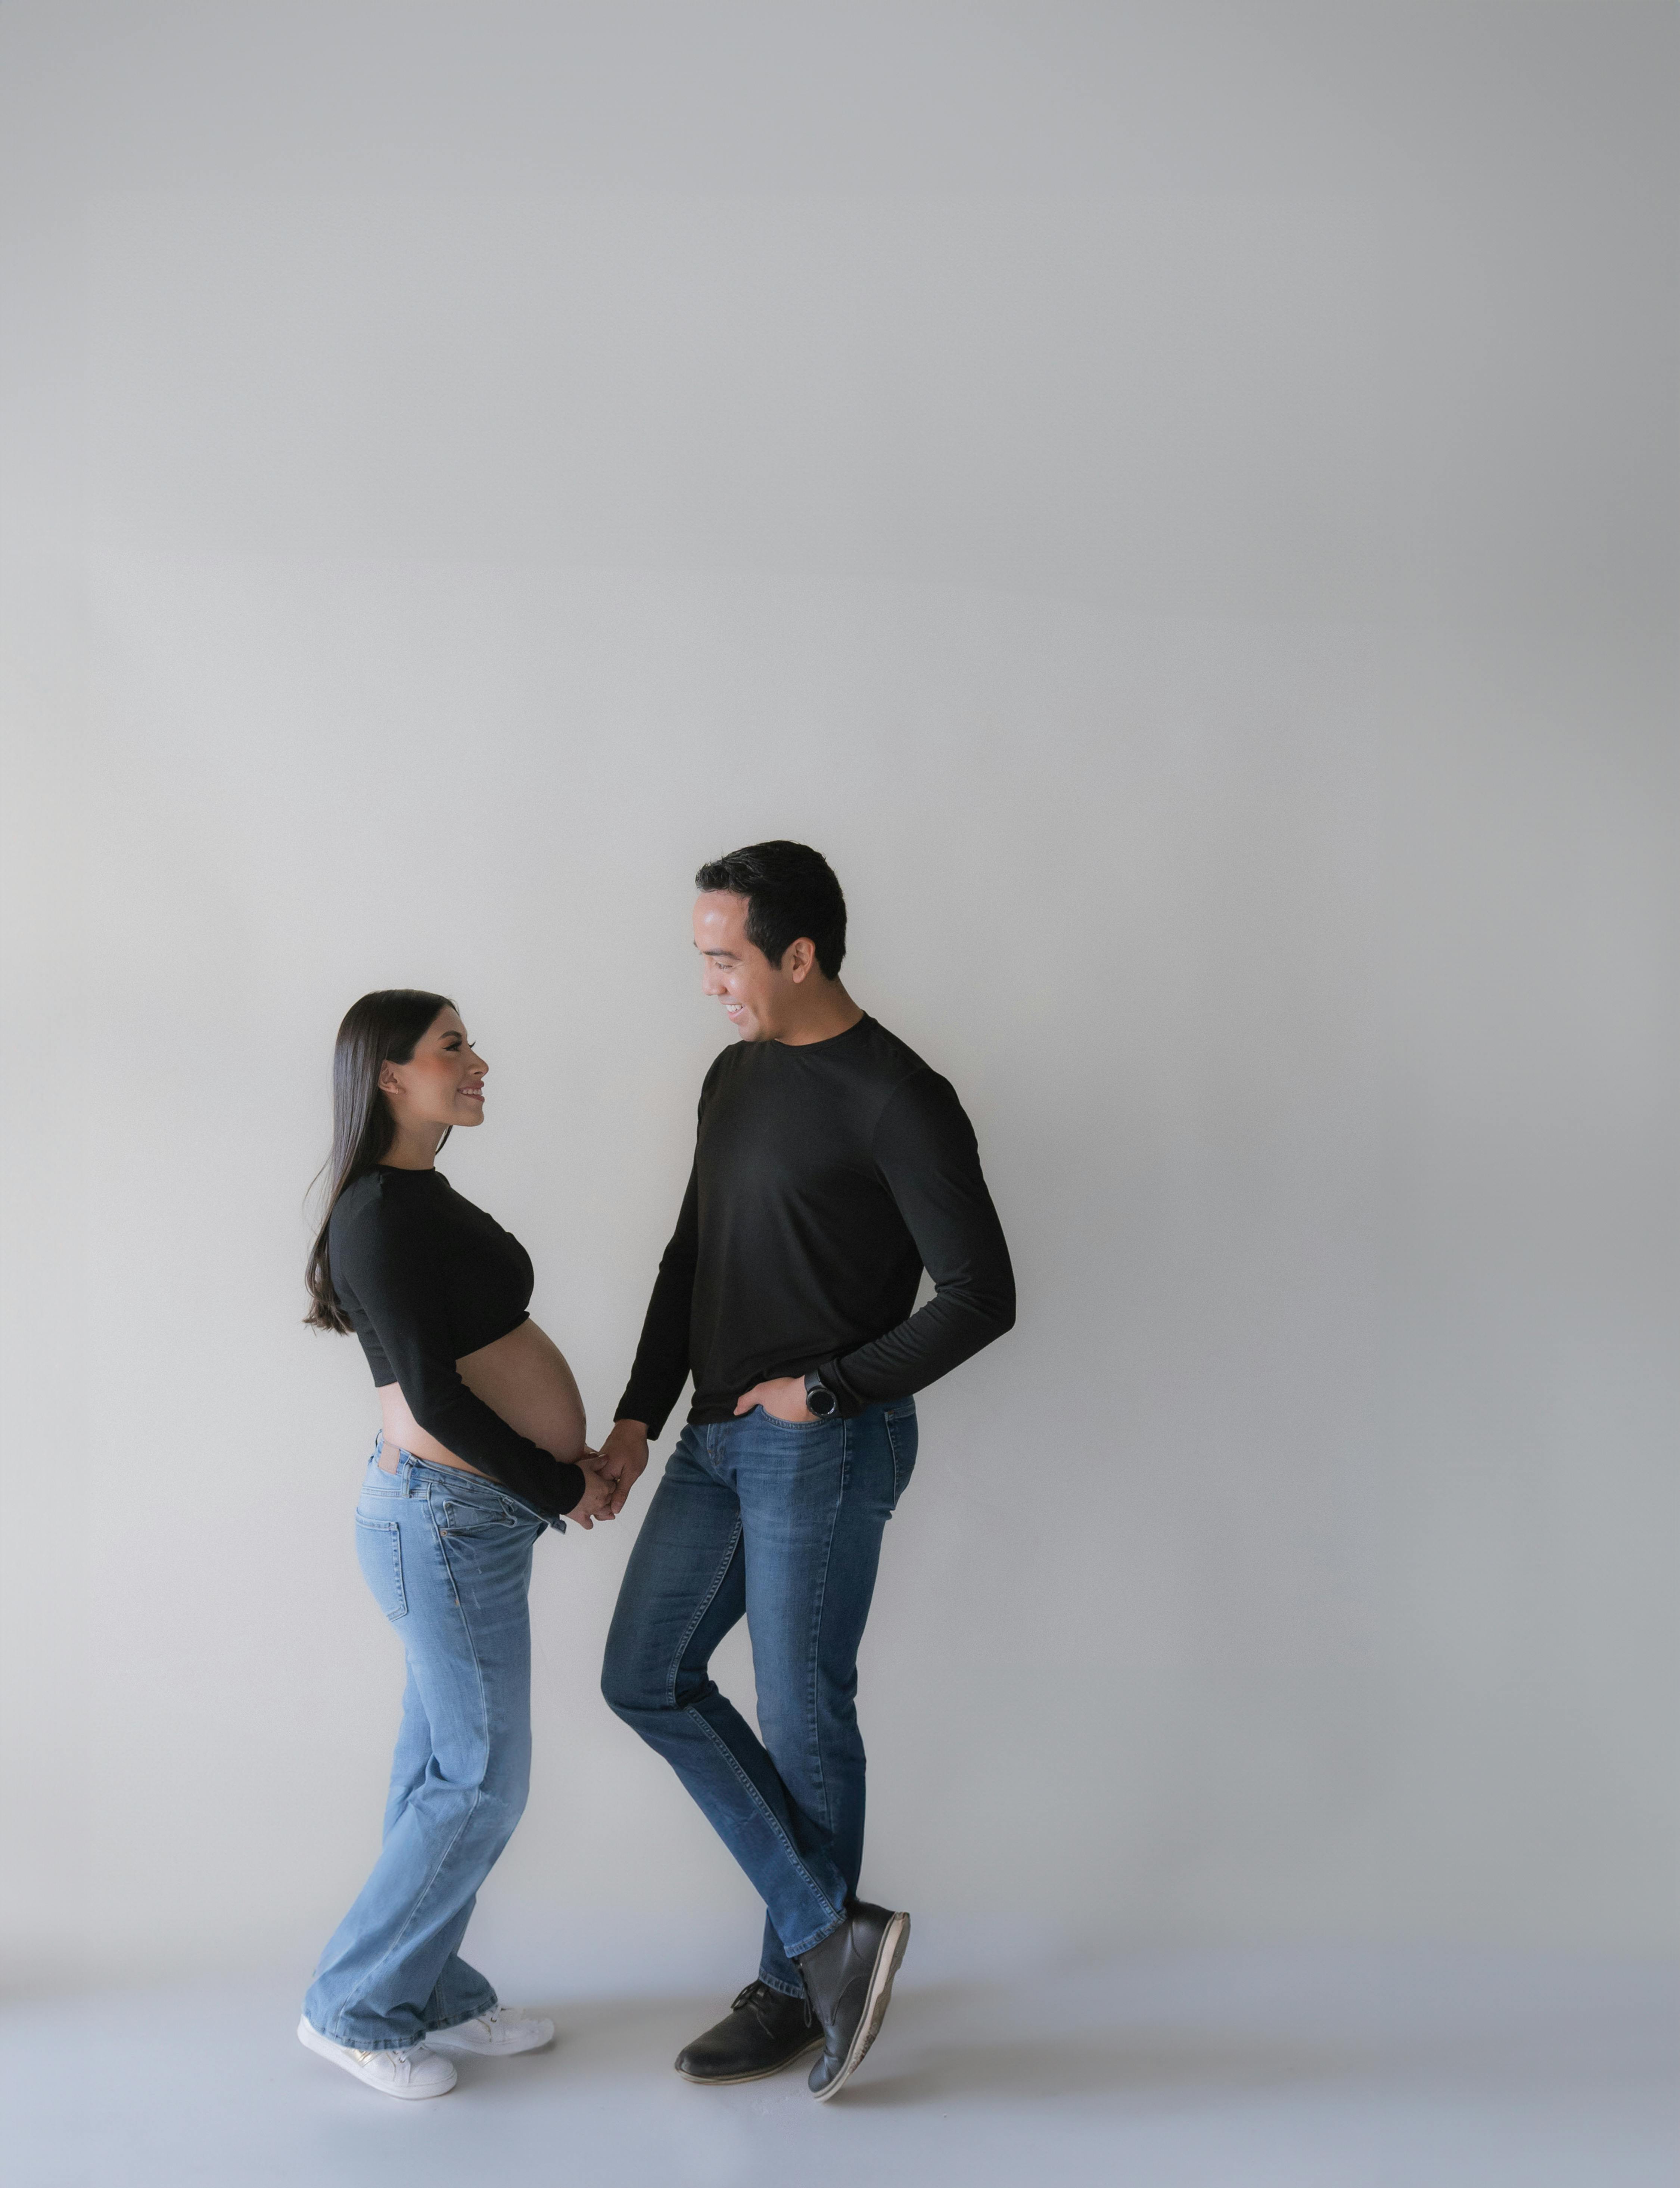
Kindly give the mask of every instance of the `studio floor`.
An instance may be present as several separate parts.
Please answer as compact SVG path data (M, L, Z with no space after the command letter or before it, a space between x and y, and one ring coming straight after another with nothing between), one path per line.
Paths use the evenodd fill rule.
M1129 2184L1153 2188L1672 2188L1680 2157L1674 2106L1680 1985L1666 1963L1556 1955L1320 1948L1100 1953L929 1921L919 1926L882 2037L849 2090L826 2106L810 2101L801 2072L717 2091L683 2084L668 2061L727 2002L717 1937L613 1938L597 1918L583 1949L509 1930L496 1972L510 2001L544 2007L561 2029L550 2051L496 2063L462 2061L455 2092L438 2101L403 2106L368 2092L296 2044L296 1980L257 1977L10 2004L3 2017L9 2188L430 2188L430 2184L564 2182L579 2188L736 2188L736 2184Z

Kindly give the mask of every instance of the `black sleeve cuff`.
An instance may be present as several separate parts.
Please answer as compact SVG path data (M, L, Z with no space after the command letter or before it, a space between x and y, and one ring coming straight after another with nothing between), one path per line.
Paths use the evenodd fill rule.
M823 1365L817 1372L824 1386L834 1392L837 1401L837 1415L843 1418L854 1418L864 1410L868 1401L861 1398L853 1390L842 1373L837 1360Z
M613 1419L640 1421L646 1426L650 1441L655 1440L662 1430L674 1401L656 1399L637 1390L634 1383L624 1392L614 1411Z
M588 1484L587 1475L581 1467L568 1462L555 1462L555 1486L556 1508L552 1524L563 1529L564 1520L560 1515L572 1509L583 1496Z

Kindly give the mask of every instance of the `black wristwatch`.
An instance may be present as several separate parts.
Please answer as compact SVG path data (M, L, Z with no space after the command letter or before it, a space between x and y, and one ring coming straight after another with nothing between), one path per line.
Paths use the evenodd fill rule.
M815 1418L823 1419L832 1418L837 1410L839 1401L835 1392L823 1384L820 1369L812 1369L803 1379L808 1409Z

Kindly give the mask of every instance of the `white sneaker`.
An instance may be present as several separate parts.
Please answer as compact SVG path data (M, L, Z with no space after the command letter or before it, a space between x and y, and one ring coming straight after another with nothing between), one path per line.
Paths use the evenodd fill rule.
M506 2055L538 2049L554 2040L555 2025L550 2019L526 2016L499 2007L465 2022L429 2033L428 2043L437 2049L479 2055Z
M303 2046L338 2065L371 2088L397 2099L416 2100L440 2096L453 2089L457 2078L455 2067L422 2043L400 2049L366 2051L336 2044L316 2031L305 2017L300 2019L297 2033Z

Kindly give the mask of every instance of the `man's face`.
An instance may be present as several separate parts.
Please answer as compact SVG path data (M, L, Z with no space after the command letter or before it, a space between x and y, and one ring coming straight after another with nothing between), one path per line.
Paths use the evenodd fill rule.
M697 897L693 916L696 950L701 953L703 992L721 1001L727 1017L745 1041L758 1041L775 1038L782 1017L780 1005L785 994L795 986L747 937L747 899L731 893L710 891Z

